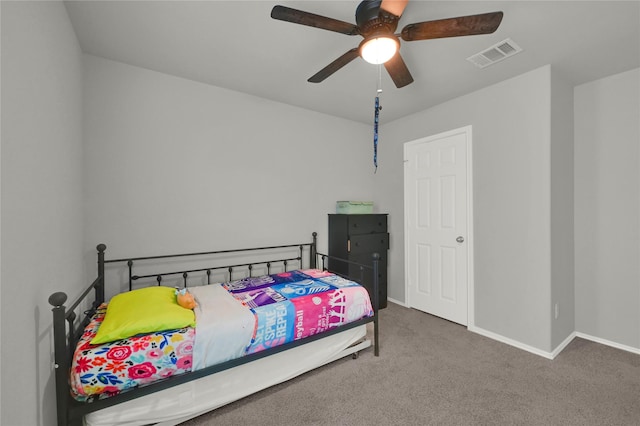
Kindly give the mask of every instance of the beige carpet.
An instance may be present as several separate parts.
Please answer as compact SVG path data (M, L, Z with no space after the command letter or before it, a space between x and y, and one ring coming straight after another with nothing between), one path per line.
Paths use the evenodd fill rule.
M640 356L577 338L552 361L469 332L463 327L424 313L390 303L388 308L380 311L381 355L376 359L371 348L363 351L357 360L346 358L187 422L183 426L269 425L640 425Z

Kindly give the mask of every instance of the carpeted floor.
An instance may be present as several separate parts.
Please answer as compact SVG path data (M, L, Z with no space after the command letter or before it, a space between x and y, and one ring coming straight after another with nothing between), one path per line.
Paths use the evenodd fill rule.
M358 359L343 359L189 421L183 426L266 425L582 425L640 425L640 356L581 339L576 339L553 361L529 353L470 332L463 327L430 315L390 303L388 308L380 311L381 357L374 357L372 349L363 350Z

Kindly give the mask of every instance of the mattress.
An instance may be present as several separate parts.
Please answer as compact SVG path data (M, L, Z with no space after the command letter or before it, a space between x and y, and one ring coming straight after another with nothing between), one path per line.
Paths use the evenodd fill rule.
M299 270L259 277L251 277L236 281L189 288L197 303L195 310L196 326L134 336L100 345L90 344L105 316L105 305L101 307L85 330L73 357L70 380L73 396L80 401L107 397L175 375L183 374L308 337L372 315L373 311L367 291L357 283L321 270Z

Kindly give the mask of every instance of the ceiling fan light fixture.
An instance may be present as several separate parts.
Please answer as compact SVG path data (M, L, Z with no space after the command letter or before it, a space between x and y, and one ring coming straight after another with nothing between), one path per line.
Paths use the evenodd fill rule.
M351 23L279 5L274 6L270 15L274 19L326 30L351 36L358 35L364 37L359 46L350 49L308 79L312 83L320 83L359 56L369 63L376 64L385 64L385 69L397 87L402 88L414 81L399 51L400 47L399 36L405 41L414 41L494 33L500 25L503 15L501 11L412 23L405 26L400 33L396 34L397 27L409 0L362 0L356 9L356 25Z
M392 58L395 55L399 48L399 42L395 35L377 35L375 36L369 37L363 40L360 45L359 50L361 57L366 61L372 64L381 64L386 62Z

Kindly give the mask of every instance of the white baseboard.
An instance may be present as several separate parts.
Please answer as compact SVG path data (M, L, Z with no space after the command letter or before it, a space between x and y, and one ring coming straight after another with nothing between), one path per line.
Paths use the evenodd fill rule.
M637 348L625 345L604 339L585 334L584 333L576 332L575 337L583 338L583 339L592 341L598 343L629 352L640 355L640 348Z
M578 332L573 332L560 344L551 352L547 352L495 333L471 325L468 330L492 339L515 347L552 360L557 356L572 342L574 338L578 337L587 340L636 354L640 355L640 348L636 348L593 336Z
M562 350L571 343L576 336L576 332L572 332L568 337L551 352L552 358L550 359L554 359L557 355L561 353Z
M544 351L534 347L498 334L475 326L468 326L468 330L492 339L526 351L549 359L553 359L554 355L552 353Z
M466 328L470 331L523 350L552 360L556 357L577 337L629 352L640 355L640 349L593 336L579 332L573 332L551 352L547 352L501 335L481 328L474 325L470 325ZM393 303L408 308L406 303L388 297L388 302Z
M387 298L387 301L401 306L406 308L410 307L404 302L403 302L396 300L392 298Z

